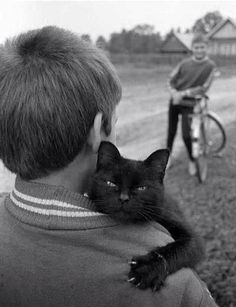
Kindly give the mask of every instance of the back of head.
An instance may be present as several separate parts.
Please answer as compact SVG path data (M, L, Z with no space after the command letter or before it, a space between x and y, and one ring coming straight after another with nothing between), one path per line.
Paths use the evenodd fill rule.
M46 175L53 171L61 169L70 163L80 151L84 145L95 116L99 112L103 113L104 124L109 132L109 124L112 113L121 96L121 88L119 79L114 69L102 51L70 32L56 27L51 26L21 34L12 40L8 40L0 48L0 157L7 168L25 179L35 179Z

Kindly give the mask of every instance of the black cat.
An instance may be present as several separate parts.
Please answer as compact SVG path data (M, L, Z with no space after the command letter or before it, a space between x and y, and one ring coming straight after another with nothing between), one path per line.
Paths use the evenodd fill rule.
M172 236L175 241L162 247L156 247L146 255L134 257L130 262L131 268L129 274L129 281L142 289L150 287L155 291L159 289L164 283L167 276L184 267L194 268L196 264L200 261L203 255L203 248L200 240L186 221L176 202L164 193L163 179L164 179L166 165L168 161L169 153L167 149L158 150L154 152L144 161L139 161L122 158L116 146L108 142L102 142L98 154L97 168L92 180L89 195L90 199L94 202L98 211L109 215L113 218L123 222L141 223L155 221L164 226Z

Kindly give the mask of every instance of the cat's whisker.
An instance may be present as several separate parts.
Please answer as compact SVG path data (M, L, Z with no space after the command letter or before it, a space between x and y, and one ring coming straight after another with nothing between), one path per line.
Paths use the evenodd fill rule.
M145 207L145 205L144 206L145 211L146 209L149 210L153 210L155 213L157 209L156 208L156 207L151 206L153 207ZM175 210L171 210L167 208L163 208L164 211L166 212L173 213L174 211ZM149 202L151 203L145 202L144 204L148 204L153 205L153 203Z
M152 222L151 216L150 218L147 214L143 213L145 212L137 211L137 214L143 217L146 221L150 223L151 222Z
M143 212L145 212L151 216L152 218L157 217L157 218L160 217L160 218L164 216L163 215L158 213L154 211L143 210Z
M144 211L152 213L157 213L157 212L156 208L146 207L148 206L143 206L142 209Z
M147 214L152 220L156 218L160 219L158 220L163 219L163 215L159 214L158 213L153 211L143 210L142 212Z

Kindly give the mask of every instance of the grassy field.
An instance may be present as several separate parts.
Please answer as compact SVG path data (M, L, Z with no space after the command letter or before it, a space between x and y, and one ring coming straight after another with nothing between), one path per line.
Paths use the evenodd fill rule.
M225 307L236 307L236 229L235 225L236 219L236 128L235 122L227 127L227 133L228 141L226 149L222 158L211 158L209 165L209 177L205 184L198 184L197 179L189 176L186 170L185 154L181 154L176 160L174 167L167 171L166 186L179 201L181 207L198 232L201 234L204 239L206 247L206 259L198 268L198 272L201 277L207 284L213 296L220 306Z
M236 214L236 105L236 65L226 68L221 68L221 77L215 80L210 92L210 109L219 114L227 131L228 140L227 147L221 159L211 159L209 169L209 178L205 185L199 185L196 178L190 178L187 172L186 153L183 147L180 132L176 140L174 149L175 161L175 166L167 172L166 184L168 189L175 195L186 214L205 239L206 243L207 257L198 270L201 277L208 285L220 307L236 307L236 232L235 228ZM167 121L168 93L166 89L166 81L171 68L167 66L150 66L139 64L116 65L123 87L123 97L118 109L117 137L119 146L123 154L131 158L144 158L157 148L165 147ZM11 174L0 165L0 191L11 191L15 176Z

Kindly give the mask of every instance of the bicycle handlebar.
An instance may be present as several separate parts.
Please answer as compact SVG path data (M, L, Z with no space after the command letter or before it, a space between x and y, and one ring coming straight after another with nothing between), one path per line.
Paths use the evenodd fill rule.
M201 102L202 99L204 99L206 103L209 99L209 97L205 94L201 94L203 95L198 95L190 97L184 97L181 102L180 105L188 107L194 107Z
M203 98L207 100L209 100L209 96L205 94L201 94L203 95L197 95L193 97L193 98L197 100L201 100Z

